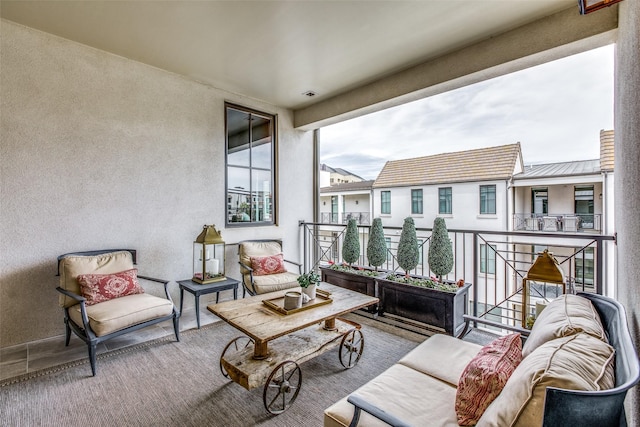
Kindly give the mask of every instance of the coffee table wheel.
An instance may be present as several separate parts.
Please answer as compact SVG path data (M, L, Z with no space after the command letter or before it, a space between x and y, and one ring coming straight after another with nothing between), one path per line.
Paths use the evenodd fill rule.
M357 364L363 351L364 343L364 337L362 333L359 329L352 329L344 334L339 349L339 358L342 365L347 369L351 368Z
M254 340L248 337L244 336L240 336L232 340L227 344L222 353L220 357L220 368L221 372L225 378L229 378L229 374L224 368L222 362L223 358L227 352L231 353L235 353L244 349L254 344Z
M276 367L269 376L265 384L263 394L263 399L264 405L267 411L275 415L280 414L287 410L294 402L300 390L302 383L301 369L297 363L293 361L285 361Z

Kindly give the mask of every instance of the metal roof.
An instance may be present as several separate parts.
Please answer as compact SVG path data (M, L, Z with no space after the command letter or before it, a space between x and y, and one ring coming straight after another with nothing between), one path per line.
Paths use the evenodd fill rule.
M527 165L522 173L513 176L514 180L533 178L542 178L583 175L592 175L601 173L600 164L600 160L596 159L597 160L590 160L566 162L534 165Z

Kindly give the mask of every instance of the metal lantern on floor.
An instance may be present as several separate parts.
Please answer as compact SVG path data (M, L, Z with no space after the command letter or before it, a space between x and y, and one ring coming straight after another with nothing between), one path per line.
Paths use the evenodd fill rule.
M222 238L220 232L215 229L215 225L204 225L203 229L194 242L193 247L193 281L202 284L210 283L225 280L225 243Z
M550 300L556 298L562 294L566 293L566 286L563 272L560 268L557 259L546 249L540 253L523 280L522 303L522 326L526 328L530 329L534 321Z

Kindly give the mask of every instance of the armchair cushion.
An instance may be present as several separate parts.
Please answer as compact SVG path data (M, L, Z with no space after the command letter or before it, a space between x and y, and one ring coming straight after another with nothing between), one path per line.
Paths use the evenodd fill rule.
M109 300L101 303L86 307L89 323L91 328L97 336L101 336L153 319L171 314L174 306L170 300L144 293L142 294L135 294ZM84 325L79 304L69 309L69 317L78 325Z
M267 241L245 241L240 243L239 248L239 261L246 266L251 266L251 257L261 257L273 255L282 254L282 247L280 242L276 240L271 240ZM248 270L241 267L241 274L249 274Z
M466 367L460 378L457 390L455 406L459 426L474 426L478 420L489 405L501 392L509 378L522 359L522 346L519 332L499 338L484 346Z
M128 295L139 294L144 293L144 289L141 287L137 278L137 269L132 269L121 272L112 274L80 274L77 279L81 289L82 296L86 298L86 305L92 305Z
M96 255L89 256L83 255L72 255L62 258L59 265L60 283L61 288L79 295L81 294L80 286L77 280L77 276L81 274L110 274L129 270L133 268L133 259L131 253L127 251L119 251ZM59 304L63 307L71 307L79 302L62 294L59 296Z
M267 275L284 273L287 271L284 264L284 259L282 254L273 255L261 257L250 257L251 263L251 267L254 271L253 272L254 276L260 276Z
M248 289L252 289L257 294L261 294L300 286L297 281L298 274L287 272L283 273L259 276L253 276L253 286L249 275L244 275L243 280L245 281L245 285Z

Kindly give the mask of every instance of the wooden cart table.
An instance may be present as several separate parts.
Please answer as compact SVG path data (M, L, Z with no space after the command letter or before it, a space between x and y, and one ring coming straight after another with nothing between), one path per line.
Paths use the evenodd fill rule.
M357 363L362 353L364 340L359 324L338 317L355 310L377 303L379 299L322 282L320 289L323 293L301 310L283 311L274 307L287 290L209 305L207 309L246 335L230 341L224 349L220 358L220 366L222 374L249 390L264 385L263 400L266 410L274 414L281 413L288 409L296 398L302 384L300 364L339 345L339 358L345 368L351 368Z

